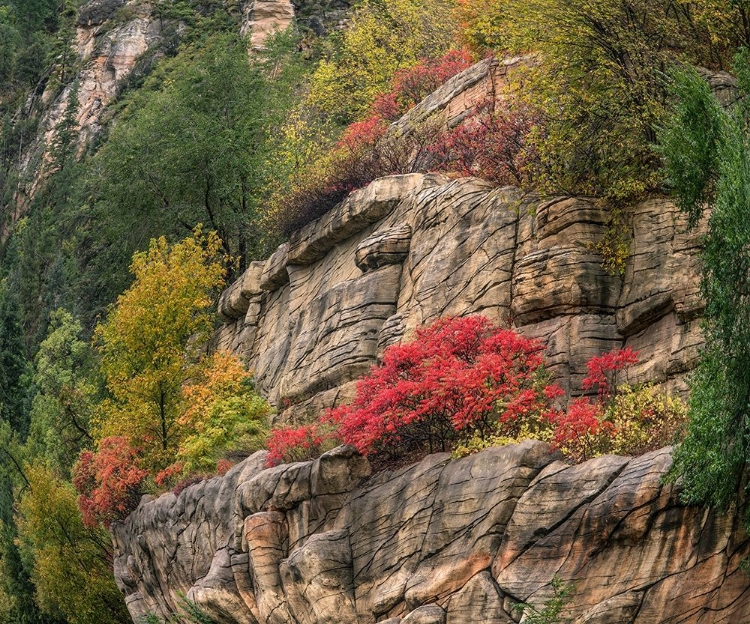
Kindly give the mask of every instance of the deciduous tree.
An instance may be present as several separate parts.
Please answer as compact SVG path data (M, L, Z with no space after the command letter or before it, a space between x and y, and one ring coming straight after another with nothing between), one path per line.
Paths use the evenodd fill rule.
M204 236L198 230L194 235L170 246L164 237L153 241L148 250L134 255L131 269L135 278L133 285L120 296L104 322L96 328L95 339L101 358L101 368L111 398L102 405L95 424L95 434L98 439L123 435L142 454L142 468L157 471L171 464L181 441L178 419L183 412L182 386L196 376L200 369L200 353L213 327L212 311L218 288L222 285L225 272L219 253L221 245L215 232Z

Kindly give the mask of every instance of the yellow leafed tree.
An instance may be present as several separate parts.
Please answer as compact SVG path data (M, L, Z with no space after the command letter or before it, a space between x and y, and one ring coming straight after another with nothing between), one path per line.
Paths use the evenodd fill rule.
M124 436L142 453L143 467L157 472L173 462L181 438L178 420L183 410L183 386L198 374L202 365L199 350L206 342L212 329L212 308L216 292L222 286L225 272L219 255L220 241L214 232L203 236L198 229L193 236L171 246L164 237L152 241L148 250L134 255L131 268L135 278L131 287L119 297L105 320L95 329L95 337L101 357L101 367L110 396L101 406L95 425L95 437Z

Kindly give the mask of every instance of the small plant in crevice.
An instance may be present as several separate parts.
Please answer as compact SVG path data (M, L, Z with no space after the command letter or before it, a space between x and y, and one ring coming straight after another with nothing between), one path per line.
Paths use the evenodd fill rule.
M540 608L527 603L519 603L515 607L523 616L522 621L526 624L569 624L573 618L564 616L567 609L572 601L576 586L572 583L567 583L559 577L555 575L550 583L553 593L551 597L546 600Z
M602 256L602 266L609 275L624 275L627 261L630 256L632 235L621 209L616 208L610 211L605 230L602 236L589 247L594 251Z

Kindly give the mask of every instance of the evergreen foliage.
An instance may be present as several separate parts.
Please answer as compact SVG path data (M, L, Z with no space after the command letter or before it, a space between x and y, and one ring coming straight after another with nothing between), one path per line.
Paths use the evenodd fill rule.
M706 301L703 326L707 344L702 351L700 364L691 381L690 422L687 437L675 454L675 473L683 477L683 498L689 502L701 502L724 506L744 495L748 474L748 442L750 438L750 306L746 297L750 289L750 111L747 98L750 93L750 54L744 49L736 58L734 68L738 78L739 99L726 110L716 102L700 76L693 69L676 72L674 90L677 100L671 116L662 133L662 151L665 161L665 169L681 207L696 224L708 210L707 233L704 239L702 293Z

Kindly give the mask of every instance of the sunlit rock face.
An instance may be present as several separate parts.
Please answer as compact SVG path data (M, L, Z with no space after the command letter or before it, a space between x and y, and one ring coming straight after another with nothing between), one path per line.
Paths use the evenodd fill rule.
M734 623L750 621L750 581L739 565L748 552L748 540L735 513L719 514L679 504L675 489L660 482L672 459L668 448L637 458L601 457L576 466L565 464L542 442L524 442L452 461L447 454L432 455L407 468L370 477L369 464L350 449L343 446L314 461L264 469L265 451L252 456L226 474L154 500L145 499L124 523L113 526L115 574L134 620L150 613L165 617L179 608L179 594L187 595L220 624L342 624L382 622L408 624L508 623L519 620L518 602L542 605L552 594L551 581L555 576L576 586L569 613L577 624L635 624L677 622Z

